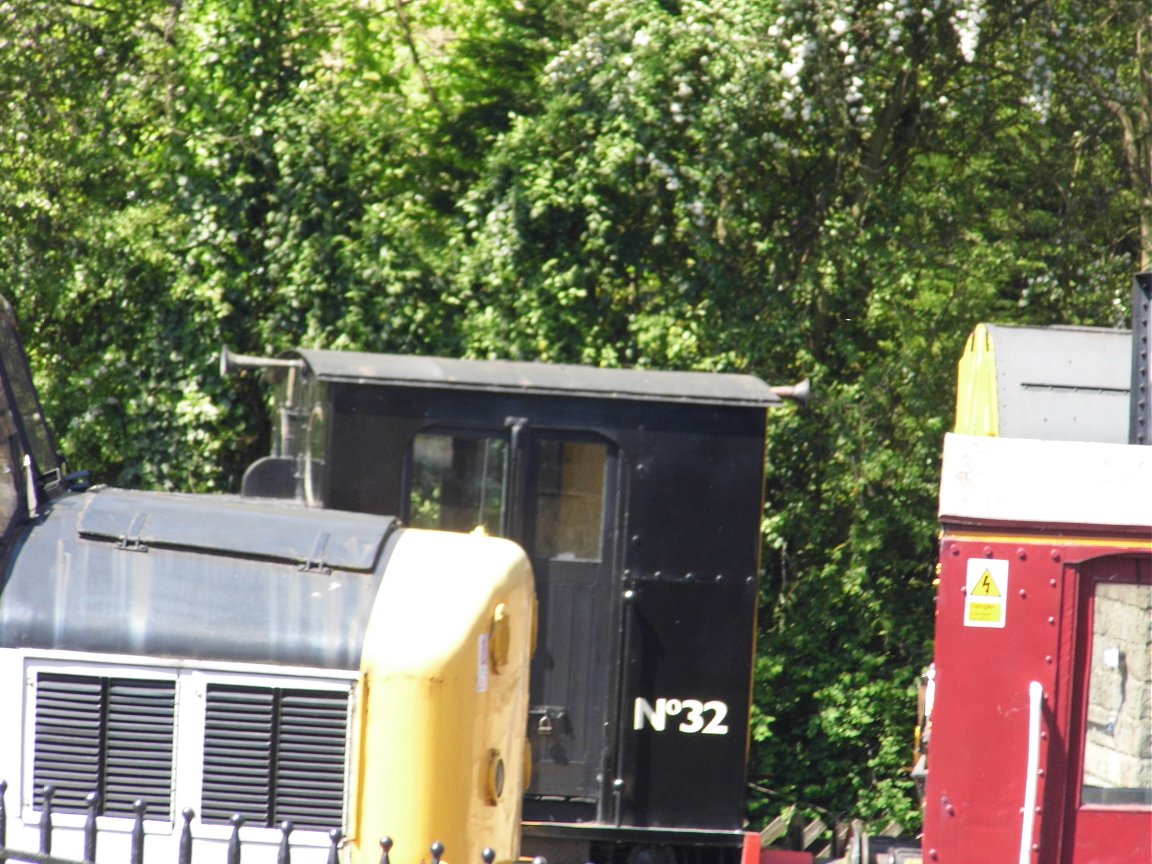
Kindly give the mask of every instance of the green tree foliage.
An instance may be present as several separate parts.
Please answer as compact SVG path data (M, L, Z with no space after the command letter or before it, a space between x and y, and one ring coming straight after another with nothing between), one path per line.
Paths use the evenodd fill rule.
M756 373L776 383L811 375L819 395L807 410L784 408L772 418L751 813L755 823L795 800L829 811L917 823L908 774L915 676L930 655L935 493L940 443L952 410L954 365L965 337L977 321L1122 324L1131 272L1151 262L1152 22L1140 2L918 0L569 0L127 0L114 4L0 0L0 288L17 303L49 414L73 463L109 483L202 490L235 488L240 468L264 447L262 393L250 382L219 379L219 346L268 355L299 345Z
M32 343L49 414L67 421L60 438L73 464L93 468L101 479L119 484L206 489L234 486L241 468L264 446L261 393L220 380L216 360L221 344L252 353L273 353L302 344L455 353L451 286L454 203L479 168L478 155L507 124L509 112L533 108L535 71L570 21L563 8L525 11L516 4L361 3L356 0L143 0L111 6L14 0L3 4L2 135L13 140L0 156L4 201L0 206L0 282L38 332ZM520 57L514 70L500 58Z
M1055 32L1079 45L1097 39L1115 61L1140 29L1132 8L1118 5L1113 22L1128 14L1124 27L1106 32L1075 10L1012 4L785 3L748 1L723 3L604 2L594 5L595 22L544 70L544 111L519 119L493 150L485 176L464 202L470 221L461 276L468 301L467 347L476 354L748 371L776 380L812 375L819 397L810 410L775 417L770 448L766 570L754 770L770 793L751 807L756 818L785 801L810 801L834 812L919 821L909 778L913 686L930 654L935 492L940 444L952 408L954 365L966 335L979 320L1113 324L1139 259L1137 196L1124 172L1123 135L1094 94L1095 85L1134 95L1139 81L1133 70L1099 80L1045 75L1056 63Z

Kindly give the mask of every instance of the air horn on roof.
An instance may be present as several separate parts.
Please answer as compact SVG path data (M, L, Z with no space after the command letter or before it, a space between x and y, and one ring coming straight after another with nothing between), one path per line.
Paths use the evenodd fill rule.
M779 396L783 399L793 401L801 405L806 405L811 397L811 384L809 378L806 378L793 385L787 385L771 386L769 389L775 394Z
M286 368L302 368L304 364L301 359L274 358L262 357L237 353L230 350L226 345L221 348L220 365L220 372L222 377L227 377L234 371L244 369Z

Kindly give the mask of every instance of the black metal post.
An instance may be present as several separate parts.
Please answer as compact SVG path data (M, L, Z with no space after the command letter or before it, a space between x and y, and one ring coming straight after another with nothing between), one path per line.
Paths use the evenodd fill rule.
M445 850L444 844L436 840L431 846L432 864L441 864L441 860Z
M183 808L182 815L183 823L178 848L178 860L177 864L191 864L193 846L191 828L191 822L195 814L193 808Z
M330 844L327 860L327 864L339 864L339 848L343 835L339 829L333 829L329 832Z
M43 798L43 808L40 823L40 853L44 855L50 855L52 843L52 800L56 791L54 786L50 784L44 787Z
M129 864L143 864L145 835L144 828L144 822L147 805L143 800L138 799L132 804L135 815L131 832L131 838Z
M246 818L239 814L234 814L231 818L231 822L233 826L233 830L228 843L226 859L226 864L240 864L241 858L241 848L239 832L242 825Z
M97 818L99 806L99 795L94 791L88 794L85 798L87 809L83 832L83 861L88 862L95 862L97 843Z
M281 831L281 838L277 858L277 864L290 864L291 855L290 846L290 836L294 826L290 820L286 820L281 823L280 829Z
M1152 445L1152 272L1136 274L1134 278L1132 306L1132 349L1129 444L1140 445Z
M380 864L390 864L390 852L393 845L392 839L388 836L384 836L379 841L382 851L380 860Z
M0 848L6 847L6 805L5 801L7 788L8 785L6 780L0 780Z

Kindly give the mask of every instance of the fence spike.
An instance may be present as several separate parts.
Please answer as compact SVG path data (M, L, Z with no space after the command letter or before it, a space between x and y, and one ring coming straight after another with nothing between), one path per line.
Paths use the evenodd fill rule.
M144 850L144 822L147 805L143 800L138 799L132 804L135 815L131 832L131 838L129 864L143 864Z
M379 841L382 851L380 862L380 864L390 864L390 852L393 846L393 840L388 836L384 836Z
M430 848L433 864L441 864L441 859L444 853L445 849L444 845L439 841L434 841Z
M181 812L183 822L178 847L178 855L177 864L191 864L192 860L193 842L191 830L191 822L195 815L194 809L186 806Z
M281 838L277 858L277 864L290 864L291 857L290 846L290 836L294 828L293 823L289 820L285 820L280 824Z
M328 856L327 860L327 864L339 864L339 849L341 841L343 838L342 832L338 829L333 828L329 833L330 843Z
M99 804L99 795L94 791L89 793L85 798L87 810L83 831L83 862L95 862L97 838L97 816Z
M40 854L51 855L52 839L52 801L56 790L54 786L50 784L44 787L43 794L43 809L40 824Z
M8 785L6 780L0 780L0 847L6 847L6 825L7 819L5 798Z
M239 831L245 820L244 816L237 813L232 816L230 820L233 826L233 830L228 842L226 857L227 864L240 864L241 856L241 845Z
M484 864L494 864L496 857L496 852L490 847L486 847L482 850L481 857Z

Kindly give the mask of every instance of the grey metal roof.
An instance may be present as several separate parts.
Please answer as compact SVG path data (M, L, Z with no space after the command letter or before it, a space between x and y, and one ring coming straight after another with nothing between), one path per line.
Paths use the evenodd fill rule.
M117 541L123 545L161 546L206 550L216 553L280 560L299 564L365 571L374 569L384 542L396 522L389 517L343 513L215 495L209 496L97 488L87 495L76 525L80 536Z
M303 361L318 380L400 386L466 389L650 401L755 406L778 405L782 401L766 383L752 375L725 373L687 372L605 368L575 365L496 360L467 360L433 357L319 350L300 350L292 353Z
M1002 437L1128 443L1129 408L1131 333L1125 330L1079 327L1023 327L988 324L995 354L999 415L999 433Z
M358 669L365 634L395 533L392 518L271 504L261 501L105 489L64 496L51 504L51 517L35 522L21 542L20 553L10 558L0 594L0 646L172 657L344 669ZM319 534L328 535L323 565L310 558Z

